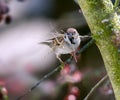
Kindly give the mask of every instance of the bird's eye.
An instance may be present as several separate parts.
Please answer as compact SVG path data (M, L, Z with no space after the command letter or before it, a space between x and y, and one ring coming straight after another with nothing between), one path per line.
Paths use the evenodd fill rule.
M73 35L77 32L73 31L72 34Z

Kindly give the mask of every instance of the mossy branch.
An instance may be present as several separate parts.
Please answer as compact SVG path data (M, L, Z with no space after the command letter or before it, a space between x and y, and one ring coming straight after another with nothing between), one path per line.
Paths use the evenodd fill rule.
M120 24L119 19L116 12L115 11L112 3L111 0L78 0L80 6L82 10L88 24L92 33L93 33L93 38L94 38L99 49L103 58L106 69L113 87L114 92L115 94L116 100L120 100L120 54L118 53L118 49L113 42L117 35L118 36L120 33Z

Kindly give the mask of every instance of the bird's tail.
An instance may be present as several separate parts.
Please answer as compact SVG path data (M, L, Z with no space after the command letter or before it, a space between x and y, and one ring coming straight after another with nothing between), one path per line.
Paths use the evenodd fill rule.
M50 47L52 47L52 42L48 41L44 41L46 42L39 42L38 44L46 45Z

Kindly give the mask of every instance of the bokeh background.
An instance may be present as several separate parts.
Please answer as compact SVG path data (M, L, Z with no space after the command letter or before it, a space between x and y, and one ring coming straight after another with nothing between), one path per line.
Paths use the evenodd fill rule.
M80 8L77 3L77 0L18 0L7 0L11 2L5 3L8 1L0 0L0 3L4 3L10 10L7 14L11 16L11 23L6 24L4 18L0 23L0 86L6 89L9 100L14 100L32 87L36 83L46 74L50 72L60 64L55 55L53 51L48 47L44 45L40 45L39 43L53 37L53 33L56 31L65 30L70 27L76 28L81 35L91 35L90 31ZM44 81L31 93L21 100L83 100L86 96L90 90L100 79L106 75L106 71L104 65L101 55L94 42L88 49L78 56L78 60L77 64L74 60L69 64L64 66L62 70L57 72ZM115 100L111 85L108 79L96 89L90 97L89 100ZM80 49L87 43L91 40L90 39L83 40L79 48ZM62 55L63 62L70 57L70 55ZM1 94L0 100L4 100Z

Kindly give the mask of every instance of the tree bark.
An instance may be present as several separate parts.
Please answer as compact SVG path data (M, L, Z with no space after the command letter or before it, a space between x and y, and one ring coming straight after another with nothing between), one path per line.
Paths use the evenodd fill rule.
M85 17L89 27L93 36L93 39L95 39L97 45L100 51L104 61L105 66L111 82L112 84L112 85L116 99L116 100L120 100L120 55L118 51L118 49L114 42L118 35L120 36L120 24L119 19L116 12L115 11L112 3L111 0L78 0L80 6Z

